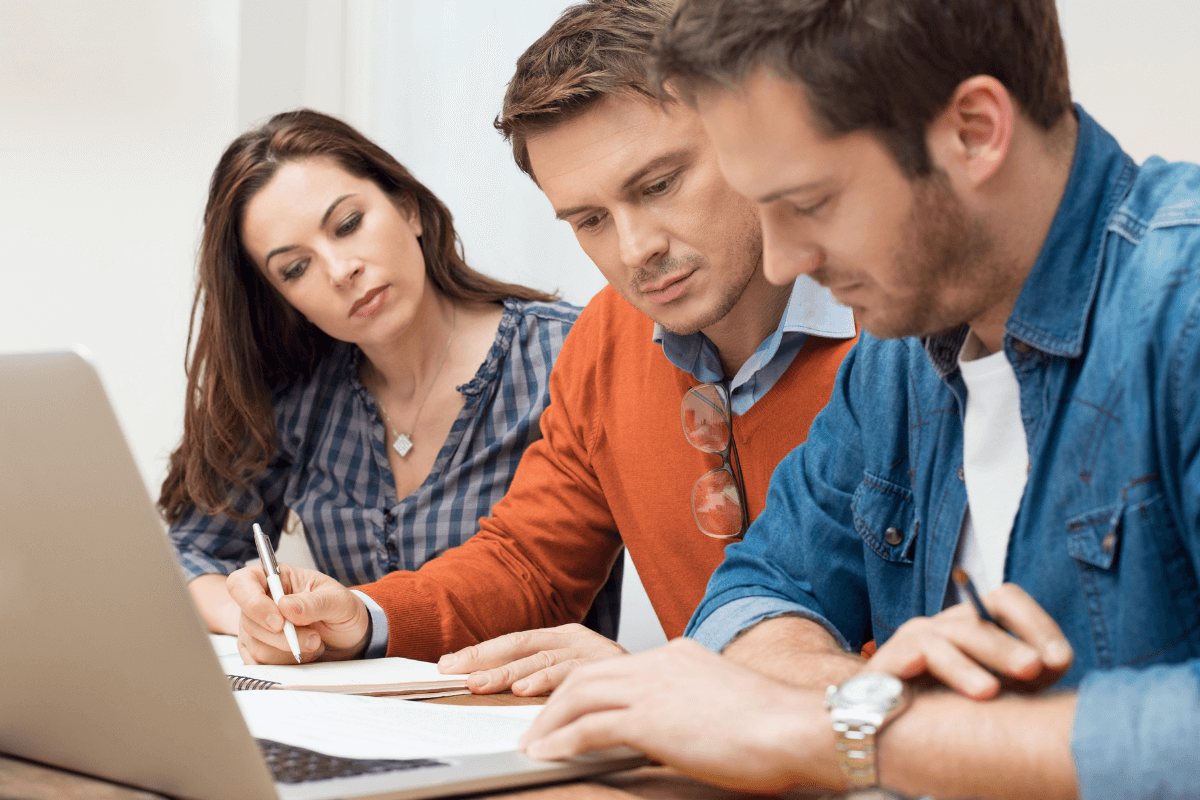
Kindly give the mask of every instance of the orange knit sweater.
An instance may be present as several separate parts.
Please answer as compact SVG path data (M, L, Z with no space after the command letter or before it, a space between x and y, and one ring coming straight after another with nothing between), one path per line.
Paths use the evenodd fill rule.
M653 323L607 287L584 310L567 339L550 378L551 404L541 417L542 440L527 448L508 492L470 540L413 572L396 572L360 588L378 602L388 616L389 654L434 661L444 653L510 632L580 621L625 543L667 637L679 636L703 595L710 575L723 558L724 542L700 534L690 508L691 486L699 476L719 465L719 457L696 450L682 436L680 400L696 379L672 365L652 339ZM839 364L854 342L810 337L789 368L767 394L732 422L752 520L762 511L771 474L780 460L805 438L812 419L828 400Z

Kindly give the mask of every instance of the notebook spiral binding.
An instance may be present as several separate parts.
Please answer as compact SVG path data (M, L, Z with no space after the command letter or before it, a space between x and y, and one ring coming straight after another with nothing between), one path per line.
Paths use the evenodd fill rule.
M228 675L232 691L251 690L258 690L271 689L279 686L280 683L266 680L234 675Z

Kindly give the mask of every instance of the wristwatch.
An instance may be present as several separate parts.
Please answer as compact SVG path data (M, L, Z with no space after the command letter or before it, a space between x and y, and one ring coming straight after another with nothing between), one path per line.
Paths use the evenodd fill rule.
M851 789L877 786L876 748L877 738L882 729L905 709L908 698L905 684L894 676L867 672L853 676L839 686L828 686L825 705L830 710L833 729L835 733L839 765Z

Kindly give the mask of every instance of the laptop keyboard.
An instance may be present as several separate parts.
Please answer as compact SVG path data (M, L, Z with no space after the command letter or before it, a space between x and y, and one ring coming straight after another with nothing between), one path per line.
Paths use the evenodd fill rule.
M286 784L296 784L369 774L378 774L440 766L448 766L447 762L431 759L392 760L388 759L355 759L333 756L265 739L256 739L275 781Z

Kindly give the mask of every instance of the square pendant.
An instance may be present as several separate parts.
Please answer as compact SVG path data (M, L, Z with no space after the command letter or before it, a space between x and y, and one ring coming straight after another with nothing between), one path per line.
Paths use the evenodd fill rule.
M402 457L406 456L411 449L413 444L407 434L400 434L391 447Z

